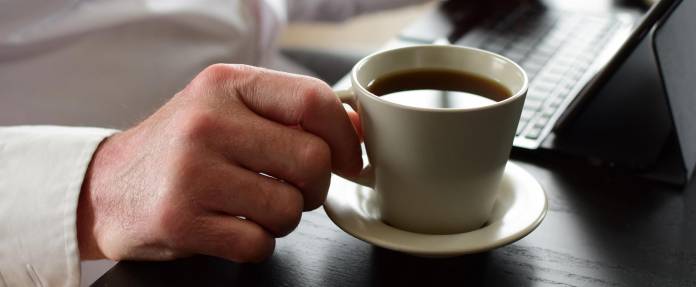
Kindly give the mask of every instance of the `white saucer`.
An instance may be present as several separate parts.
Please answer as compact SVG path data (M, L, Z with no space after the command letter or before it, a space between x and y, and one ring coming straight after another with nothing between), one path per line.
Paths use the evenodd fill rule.
M334 175L324 208L331 220L346 232L361 240L388 249L428 257L447 257L480 252L496 248L513 242L522 238L534 230L542 222L547 210L546 196L541 186L531 174L512 162L508 162L501 185L501 189L488 223L479 229L464 233L443 235L438 235L415 233L398 229L381 222L379 208L376 204L376 191Z

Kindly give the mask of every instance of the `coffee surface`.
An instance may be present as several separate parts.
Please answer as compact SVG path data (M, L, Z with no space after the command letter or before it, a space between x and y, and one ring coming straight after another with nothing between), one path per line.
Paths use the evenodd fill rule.
M424 108L449 108L454 109L482 107L509 98L512 94L508 89L496 81L473 74L461 71L442 69L429 69L422 68L402 71L386 75L375 80L368 85L367 89L374 94L388 101L403 105Z

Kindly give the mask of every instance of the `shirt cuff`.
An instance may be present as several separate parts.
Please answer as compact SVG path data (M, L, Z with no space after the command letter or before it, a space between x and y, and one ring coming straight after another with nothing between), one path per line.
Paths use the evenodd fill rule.
M103 139L117 132L117 130L96 128L45 126L0 127L0 286L78 286L80 281L80 262L76 231L76 213L79 195L85 174L94 152Z

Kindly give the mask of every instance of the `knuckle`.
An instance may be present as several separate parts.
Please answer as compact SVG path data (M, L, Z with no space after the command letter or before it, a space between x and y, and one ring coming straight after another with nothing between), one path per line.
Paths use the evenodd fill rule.
M264 221L257 217L257 223L263 222L264 227L272 234L276 237L281 237L286 235L292 231L299 224L304 204L302 194L295 187L279 182L275 184L265 184L263 195L259 197L260 202L259 209L267 211Z
M323 203L329 184L332 165L331 156L331 151L328 144L317 137L310 137L308 141L302 148L299 154L299 161L300 165L299 169L304 178L295 184L304 192L304 210L310 210L315 209Z
M216 87L226 86L228 82L242 78L247 75L254 73L255 69L250 66L239 64L227 64L217 63L207 67L196 76L193 82L195 86Z
M320 80L313 78L309 78L306 82L298 88L298 92L297 92L300 96L302 102L302 106L309 110L320 109L332 104L338 104L338 99L334 96L332 91L330 87L325 83Z
M331 151L329 145L321 139L315 136L309 136L305 143L301 148L299 162L302 164L301 169L305 171L313 171L321 173L331 170Z
M177 155L178 158L168 163L170 169L165 176L161 177L161 183L157 189L153 191L156 195L153 203L150 208L150 214L148 230L151 230L172 247L176 249L186 240L182 237L194 231L198 225L196 221L199 217L201 210L201 194L196 187L200 177L200 165L195 159L195 155L190 152L185 155Z
M201 174L201 170L199 165L196 160L196 156L194 152L178 152L177 154L173 155L171 160L167 163L168 167L167 174L163 177L168 195L172 196L172 193L190 188L195 185L196 181Z
M317 78L309 77L308 76L307 87L310 91L318 92L324 94L331 93L332 91L331 87L325 82Z
M298 163L300 164L299 168L308 178L304 181L312 181L331 171L331 151L329 145L324 141L314 136L310 136L305 143L300 149ZM298 184L300 188L304 188L311 182L300 182Z
M283 191L284 197L278 198L279 208L277 214L279 221L278 226L274 227L273 234L277 237L281 237L287 235L297 227L300 222L303 210L303 199L299 191L291 187L287 187L287 190Z
M238 251L234 256L233 260L241 262L259 262L271 256L275 246L275 240L260 228L249 229L244 235L245 239L245 242L240 244Z
M195 80L201 82L205 84L219 84L223 82L228 79L231 75L231 71L230 66L226 64L222 64L218 63L219 64L214 64L207 67L197 76Z
M326 174L328 175L322 179L320 183L321 187L315 190L309 191L313 193L307 196L304 201L304 210L308 211L313 210L321 206L324 202L326 198L330 181L330 174Z
M272 193L276 192L275 191L266 189L265 191L263 187L258 187L258 191L262 191L259 199L260 203L259 207L263 210L268 210L272 211L275 210L276 199L276 195Z
M167 242L175 247L180 241L180 236L188 233L189 225L185 213L173 207L175 206L169 202L162 203L154 211L154 219L150 228L150 230L155 230L155 234L159 234L163 242Z
M188 142L196 142L211 136L215 134L217 129L217 116L213 112L197 109L195 110L182 113L176 120L174 127L178 132L180 138Z

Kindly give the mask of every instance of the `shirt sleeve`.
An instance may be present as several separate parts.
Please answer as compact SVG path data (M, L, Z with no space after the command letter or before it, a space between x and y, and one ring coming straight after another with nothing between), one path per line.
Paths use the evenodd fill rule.
M394 8L409 5L428 2L427 0L287 0L288 17L289 21L307 21L311 20L324 21L340 21L359 14L369 12Z
M76 212L79 194L86 170L94 152L101 141L117 130L94 128L78 128L51 126L18 126L14 127L0 127L0 286L78 286L80 281L80 263L76 232Z

